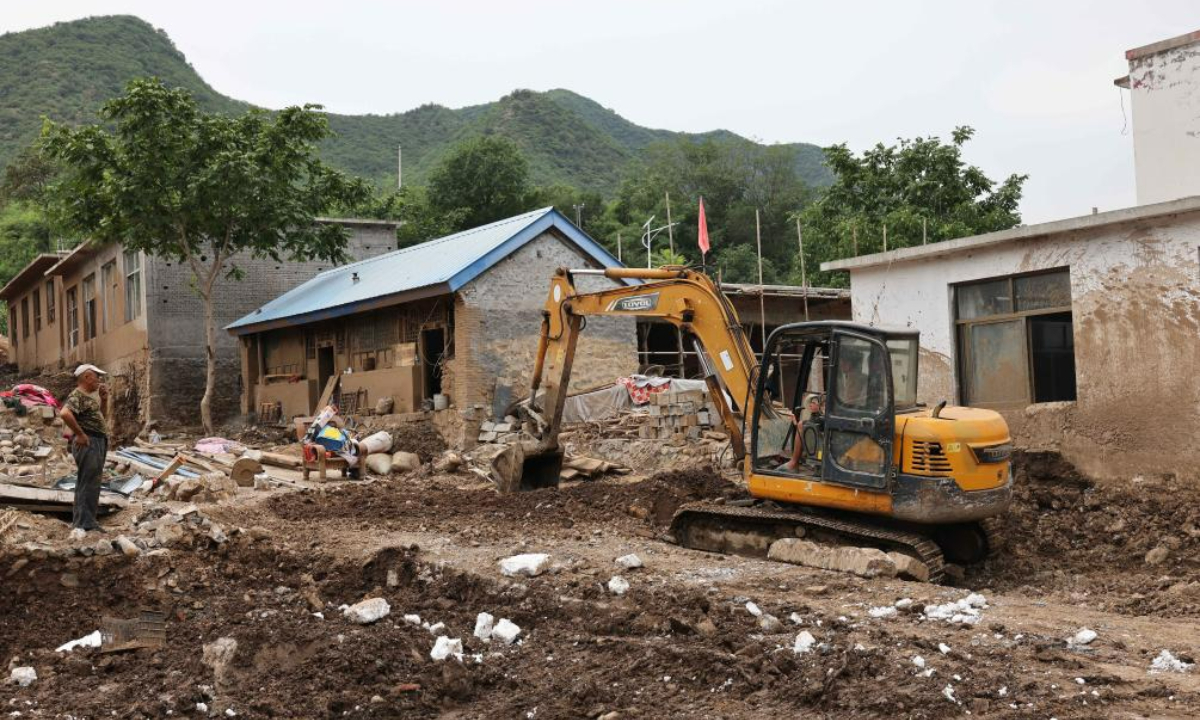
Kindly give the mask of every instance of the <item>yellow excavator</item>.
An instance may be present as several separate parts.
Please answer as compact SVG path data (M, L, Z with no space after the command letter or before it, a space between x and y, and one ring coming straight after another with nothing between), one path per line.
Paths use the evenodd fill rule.
M924 563L930 581L942 581L948 561L961 565L980 561L1001 544L998 517L1007 510L1012 494L1011 439L1005 420L995 411L938 404L930 409L917 401L918 332L908 329L889 330L845 321L798 322L779 327L767 338L761 360L756 358L732 305L707 274L682 267L558 270L552 280L543 317L529 404L521 411L535 424L537 440L512 444L493 462L493 475L502 492L557 486L562 460L558 439L577 340L588 316L630 316L655 318L674 324L694 338L713 402L718 409L751 498L741 503L684 505L674 516L669 535L683 547L764 557L775 539L798 536L837 545L866 546L903 553ZM595 292L577 292L574 278L587 274L643 282Z

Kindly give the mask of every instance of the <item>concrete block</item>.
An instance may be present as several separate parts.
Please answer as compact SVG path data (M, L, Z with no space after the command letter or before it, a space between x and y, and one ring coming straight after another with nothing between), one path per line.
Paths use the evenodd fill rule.
M478 438L480 440L478 441L488 443L497 441L498 435L496 432L481 432Z
M903 577L922 582L929 582L929 568L921 561L908 555L898 552L892 551L887 553L888 558L892 560L896 566L898 575Z
M364 625L374 623L390 614L390 604L383 598L371 598L343 608L343 615L351 622Z
M768 559L809 567L850 573L864 577L896 577L898 570L896 563L884 552L874 548L842 547L827 546L796 538L783 538L772 543L768 552Z

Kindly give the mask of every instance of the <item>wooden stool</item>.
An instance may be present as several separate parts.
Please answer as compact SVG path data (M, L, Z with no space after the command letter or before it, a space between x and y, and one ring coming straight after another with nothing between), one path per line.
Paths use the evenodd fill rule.
M318 444L305 444L303 456L303 479L308 482L311 471L316 470L319 474L319 479L323 481L327 480L327 469L332 468L340 470L341 477L347 476L349 465L345 459L336 455L332 455L322 446ZM310 454L315 454L317 459L313 462L309 458Z

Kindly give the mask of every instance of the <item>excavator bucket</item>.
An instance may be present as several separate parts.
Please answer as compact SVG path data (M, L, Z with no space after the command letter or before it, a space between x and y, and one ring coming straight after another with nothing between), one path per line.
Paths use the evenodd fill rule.
M551 487L557 487L563 462L563 452L559 449L546 449L532 443L526 444L517 442L510 445L492 460L492 477L501 493L509 493Z

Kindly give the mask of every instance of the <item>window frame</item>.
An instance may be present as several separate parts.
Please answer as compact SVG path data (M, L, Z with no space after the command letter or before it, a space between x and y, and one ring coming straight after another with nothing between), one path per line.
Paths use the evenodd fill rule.
M46 303L46 325L49 326L55 324L56 308L56 298L55 294L54 279L46 281L45 285Z
M1070 265L1035 271L976 279L953 284L952 303L957 351L958 394L961 404L984 407L1037 404L1033 362L1033 347L1028 318L1046 315L1070 313L1073 321L1073 295L1068 305L1020 311L1016 290L1016 279L1045 275L1064 274L1070 287ZM972 393L969 386L970 368L975 367L969 335L971 326L993 324L1020 320L1024 343L1024 356L1027 369L1024 398L1001 402L987 402L982 405L971 397ZM959 318L958 295L962 287L1007 280L1013 312L963 319Z
M115 316L117 295L120 284L118 280L117 262L115 257L101 266L100 294L103 299L103 307L99 313L101 318L100 327L102 333L112 332L119 324Z
M142 270L144 265L141 252L136 250L122 250L122 273L124 277L124 297L125 301L124 318L126 323L130 322L142 315Z
M66 289L65 294L66 313L67 323L67 336L68 348L71 349L78 347L80 343L79 310L79 285L74 285Z
M26 296L21 299L20 305L21 309L21 335L22 339L29 339L30 331L29 297Z
M81 284L83 323L83 341L89 341L97 337L97 321L98 317L96 287L97 281L95 273L90 273L82 279ZM89 289L91 297L89 299Z

